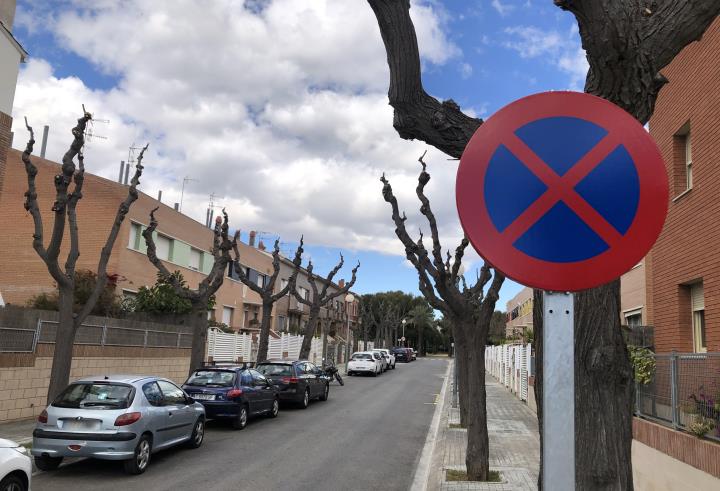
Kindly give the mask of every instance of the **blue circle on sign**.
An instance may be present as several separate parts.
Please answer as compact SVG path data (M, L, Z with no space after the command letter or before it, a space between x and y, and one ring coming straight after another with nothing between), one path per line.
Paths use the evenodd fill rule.
M560 263L568 263L590 259L608 250L611 246L574 211L572 201L563 199L563 190L558 189L560 199L513 242L513 247L536 259ZM620 144L571 188L622 237L628 231L637 213L640 196L640 186L638 174L632 158L624 145ZM501 144L493 153L488 164L483 193L490 220L499 233L503 233L537 200L548 191L548 187L521 158ZM559 116L535 120L515 130L515 135L556 174L552 177L560 179L569 174L577 163L605 138L607 130L592 122L577 117Z

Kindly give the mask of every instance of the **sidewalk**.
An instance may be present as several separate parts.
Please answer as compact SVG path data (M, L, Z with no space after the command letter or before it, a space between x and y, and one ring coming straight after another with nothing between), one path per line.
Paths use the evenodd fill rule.
M508 391L491 376L486 374L488 425L490 444L490 469L502 472L503 483L455 482L445 482L446 469L465 469L466 429L450 428L449 424L458 424L460 420L459 408L452 408L452 376L448 382L448 387L442 403L440 425L435 449L433 453L432 466L427 489L434 491L483 490L494 491L537 490L540 448L536 415L527 406Z
M32 442L32 433L35 427L36 422L36 418L22 420L9 422L0 424L0 438L12 440L21 444Z

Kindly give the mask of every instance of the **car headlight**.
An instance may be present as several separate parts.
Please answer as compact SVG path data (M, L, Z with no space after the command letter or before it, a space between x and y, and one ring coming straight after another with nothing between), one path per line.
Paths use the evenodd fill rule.
M24 446L19 446L17 447L13 447L16 451L24 455L29 457L30 455L29 449Z

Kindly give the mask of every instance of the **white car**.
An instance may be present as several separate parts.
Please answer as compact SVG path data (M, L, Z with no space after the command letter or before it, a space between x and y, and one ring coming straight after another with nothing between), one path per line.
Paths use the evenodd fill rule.
M0 490L5 491L26 491L30 489L30 484L32 472L32 465L28 449L10 440L0 439Z
M357 352L353 354L348 363L348 375L364 373L370 374L375 377L382 372L382 357L378 354L374 353L371 351L366 351L364 352Z
M391 369L395 369L395 356L387 349L373 349L374 352L379 352L385 361L385 370Z

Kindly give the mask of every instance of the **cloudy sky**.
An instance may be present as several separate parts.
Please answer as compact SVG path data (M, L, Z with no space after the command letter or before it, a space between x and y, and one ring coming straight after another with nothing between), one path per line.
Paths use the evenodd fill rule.
M287 254L303 233L317 272L330 269L342 249L349 263L360 259L363 264L356 290L360 293L396 289L417 293L417 277L405 260L381 192L380 175L385 171L415 230L422 225L414 192L419 167L416 159L426 149L432 180L427 190L441 225L443 244L453 250L462 235L453 198L457 163L423 143L402 141L392 129L392 110L387 104L388 68L378 28L370 7L362 0L126 0L19 0L14 33L31 55L20 74L13 113L16 149L24 144L23 115L35 126L51 125L47 157L57 161L69 142L68 133L84 104L101 121L94 124L95 137L87 144L86 165L91 172L116 180L120 161L128 159L128 147L151 143L141 190L155 197L161 189L165 203L179 202L184 179L183 213L203 222L211 193L230 213L232 225L245 231L259 230L267 243L280 236ZM551 0L412 0L411 14L418 34L426 90L440 99L453 98L468 112L484 118L518 97L546 90L581 89L587 67L573 17L553 6ZM521 288L507 281L499 308ZM478 267L479 257L473 253L471 267Z

